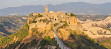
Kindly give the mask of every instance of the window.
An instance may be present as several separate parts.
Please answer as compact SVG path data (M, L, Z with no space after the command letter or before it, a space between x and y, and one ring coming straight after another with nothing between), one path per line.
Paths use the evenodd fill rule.
M55 20L56 22L56 19Z

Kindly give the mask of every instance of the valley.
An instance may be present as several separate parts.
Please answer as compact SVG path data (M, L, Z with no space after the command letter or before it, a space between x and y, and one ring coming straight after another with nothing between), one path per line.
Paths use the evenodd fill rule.
M1 34L0 43L0 48L3 49L35 49L33 48L39 49L37 48L44 49L62 49L66 48L71 49L110 49L110 43L111 27L111 17L102 15L104 16L93 15L95 16L89 15L78 15L78 16L72 13L65 13L60 11L54 12L55 11L50 11L48 10L48 6L45 6L45 12L41 13L32 13L28 16L11 16L1 17L0 21L1 27L2 30L0 30Z
M25 16L0 16L0 39L2 36L6 36L17 32L17 30L19 30L27 21L27 17Z

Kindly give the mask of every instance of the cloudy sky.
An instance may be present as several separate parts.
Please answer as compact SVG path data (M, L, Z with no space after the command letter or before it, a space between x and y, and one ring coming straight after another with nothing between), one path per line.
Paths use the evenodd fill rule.
M111 2L111 0L0 0L0 9L10 7L16 7L26 5L34 5L43 4L41 5L50 4L58 4L70 2L86 2L95 4L99 4L109 2Z

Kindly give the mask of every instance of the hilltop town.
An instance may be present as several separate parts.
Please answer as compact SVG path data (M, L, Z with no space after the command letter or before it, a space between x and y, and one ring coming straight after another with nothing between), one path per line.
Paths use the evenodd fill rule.
M45 30L48 31L52 29L53 29L54 25L56 25L60 23L67 23L68 27L69 28L73 30L74 30L76 26L77 29L78 20L77 16L72 13L64 13L60 11L55 12L51 11L48 11L48 6L45 6L45 12L43 13L34 13L30 14L29 18L28 18L27 22L29 26L29 33L31 33L33 28L37 28L39 32L44 32Z
M50 11L48 10L48 6L45 6L45 12L41 13L31 13L28 18L27 21L27 22L21 29L17 31L17 33L9 35L9 36L1 38L0 41L1 39L0 44L0 49L11 49L9 48L16 49L106 49L105 47L100 45L95 41L90 38L85 34L84 35L84 30L81 28L83 27L79 21L78 22L78 18L75 14L71 13L65 13L61 11L53 12L55 11Z

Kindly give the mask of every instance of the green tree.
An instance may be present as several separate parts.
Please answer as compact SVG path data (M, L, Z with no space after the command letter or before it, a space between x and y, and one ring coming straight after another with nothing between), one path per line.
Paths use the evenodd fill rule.
M38 14L38 17L42 17L42 15L40 14Z
M31 13L30 16L33 16L33 13Z
M65 15L68 15L66 12Z
M75 14L71 13L70 16L77 16Z

